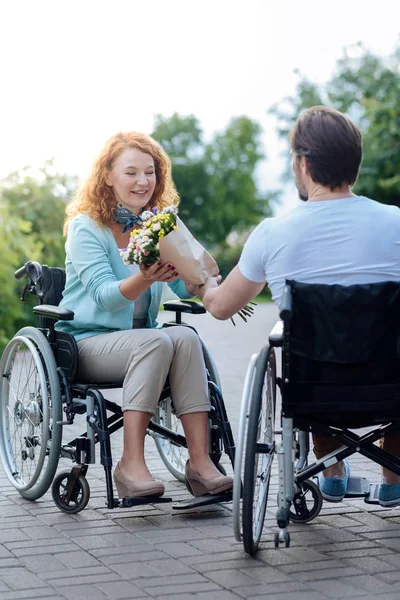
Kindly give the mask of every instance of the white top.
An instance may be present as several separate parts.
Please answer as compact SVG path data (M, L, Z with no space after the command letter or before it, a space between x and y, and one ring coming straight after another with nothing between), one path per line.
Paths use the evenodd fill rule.
M133 324L133 328L144 328L146 325L151 298L151 292L149 288L143 292L134 302ZM135 274L139 272L139 265L135 264L127 265L132 274Z
M286 278L305 283L352 285L390 280L400 281L400 211L398 207L385 205L361 196L336 200L305 202L283 216L266 219L259 224L249 237L243 249L239 264L240 271L249 280L255 282L267 281L274 301L278 304L282 295Z

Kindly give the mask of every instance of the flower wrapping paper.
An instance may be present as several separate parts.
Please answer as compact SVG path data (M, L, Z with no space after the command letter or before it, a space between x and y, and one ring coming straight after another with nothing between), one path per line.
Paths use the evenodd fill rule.
M216 262L203 246L199 243L184 224L178 216L175 221L179 229L172 231L159 240L160 260L164 263L170 263L175 266L180 279L186 282L196 285L200 285L205 284L206 280L219 274L218 266Z

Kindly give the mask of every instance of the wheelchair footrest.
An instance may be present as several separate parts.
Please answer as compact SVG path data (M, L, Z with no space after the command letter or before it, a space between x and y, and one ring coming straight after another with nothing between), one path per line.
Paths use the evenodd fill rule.
M372 504L379 505L378 494L379 484L370 484L369 492L367 496L364 498L364 502L368 504Z
M126 508L134 506L149 504L164 503L168 503L172 502L172 498L168 497L144 496L139 496L135 497L126 497L118 500L118 507L122 508Z
M346 492L345 497L349 498L354 497L365 497L369 495L370 491L370 484L369 480L363 477L351 476L349 478Z
M189 500L183 501L173 504L172 508L175 510L182 510L200 507L218 503L223 502L228 502L232 501L232 491L229 491L218 494L212 495L207 495L196 497L190 498Z

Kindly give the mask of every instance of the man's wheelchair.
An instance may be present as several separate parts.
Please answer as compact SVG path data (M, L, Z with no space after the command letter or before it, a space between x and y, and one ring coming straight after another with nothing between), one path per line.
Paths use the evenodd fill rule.
M273 328L267 345L250 360L244 386L236 453L233 501L234 530L236 539L243 542L245 551L252 556L256 552L261 538L268 499L273 459L277 455L278 478L277 519L278 529L274 541L276 548L282 543L289 547L290 537L287 529L289 522L309 522L319 514L322 506L322 493L313 478L323 470L357 452L400 476L400 459L376 446L375 442L385 435L400 432L400 283L391 281L380 283L348 286L304 284L287 280L280 310L280 322ZM378 504L378 484L370 484L366 478L350 476L345 497L363 497L366 503ZM339 442L338 449L308 465L310 432L331 437ZM275 427L276 386L281 392L282 404L279 429ZM282 348L281 377L276 376L275 348ZM357 436L352 429L371 428Z
M57 320L73 320L73 312L58 306L65 283L65 270L28 261L15 275L18 280L26 275L28 279L22 297L22 301L29 292L38 298L40 304L32 308L39 321L39 327L23 327L8 343L0 361L0 458L9 481L24 498L34 501L44 495L50 487L55 504L65 513L77 513L85 508L90 498L90 491L86 476L88 465L95 463L95 445L100 445L100 461L104 468L108 508L127 507L141 504L167 502L172 498L154 497L114 498L112 479L112 459L110 435L123 426L123 414L120 405L104 398L101 390L121 387L121 382L104 383L78 382L76 378L79 357L76 342L72 335L56 331L54 325ZM174 414L171 392L167 381L159 401L157 412L149 424L148 433L153 436L162 460L172 475L180 481L185 481L184 469L187 457L187 445L178 420ZM211 355L202 341L211 405L209 420L210 458L224 474L220 460L224 451L233 465L235 447L221 392L218 373ZM163 308L176 312L176 319L163 326L187 325L182 321L182 313L200 314L206 312L201 304L190 301L168 301ZM173 505L177 509L191 508L232 500L232 491L221 494L197 497ZM75 415L86 414L86 432L66 444L62 440L63 426L73 424ZM76 465L69 471L60 472L54 479L60 457L70 458Z

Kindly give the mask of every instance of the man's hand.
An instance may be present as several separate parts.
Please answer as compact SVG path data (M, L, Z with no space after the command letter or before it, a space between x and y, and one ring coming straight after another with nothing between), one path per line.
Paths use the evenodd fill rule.
M205 294L208 290L213 289L218 287L222 279L221 275L217 275L219 276L208 278L205 283L198 288L197 294L202 301Z

